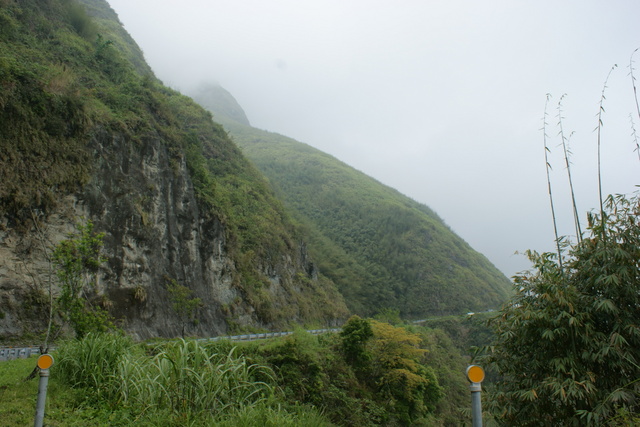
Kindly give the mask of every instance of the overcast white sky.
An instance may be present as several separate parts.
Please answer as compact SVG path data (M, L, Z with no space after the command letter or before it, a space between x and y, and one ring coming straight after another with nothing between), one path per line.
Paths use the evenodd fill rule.
M531 266L523 255L513 255L526 249L553 250L553 234L544 163L542 124L546 93L552 93L548 119L554 194L562 235L573 233L566 175L557 134L557 104L563 94L563 127L571 142L573 175L581 217L597 205L596 116L605 79L614 63L619 65L612 73L606 93L602 151L604 193L631 193L640 182L640 166L630 125L630 113L640 135L640 126L629 75L630 54L640 46L640 0L430 0L416 1L380 0L109 0L126 28L137 41L158 77L171 87L184 91L203 81L217 81L239 101L253 126L295 138L330 154L435 210L455 232L509 276ZM635 53L636 78L640 79L640 52Z

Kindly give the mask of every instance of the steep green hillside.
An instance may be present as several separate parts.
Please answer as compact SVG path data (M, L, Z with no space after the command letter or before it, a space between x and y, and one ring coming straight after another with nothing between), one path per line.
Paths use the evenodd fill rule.
M117 303L134 304L126 292L141 284L131 283L127 276L141 278L149 287L136 303L143 308L156 304L147 316L157 316L166 300L163 283L172 278L184 283L212 304L203 309L202 319L215 324L224 315L230 326L251 323L279 327L292 320L321 323L346 316L346 309L333 283L313 271L300 236L261 173L245 158L220 125L213 122L210 114L190 99L163 86L152 74L137 46L120 25L114 12L104 0L25 0L20 2L0 0L0 243L12 251L7 232L34 231L35 217L45 222L68 196L78 197L100 231L105 230L110 270L104 273L106 294ZM227 302L223 304L212 288L222 285L204 279L216 275L224 281ZM16 273L0 269L0 278L19 289ZM115 305L113 309L135 318L136 311ZM167 224L148 220L157 217ZM167 213L184 212L184 217ZM125 259L135 252L137 259ZM225 327L209 324L219 331Z
M213 112L215 120L223 123L246 154L269 179L286 205L311 236L311 251L322 272L337 283L349 306L358 313L371 314L385 308L399 309L403 316L419 317L431 314L458 313L496 308L507 296L510 283L485 257L475 251L463 240L452 232L433 211L326 154L307 145L281 135L264 131L236 122L227 110L228 96L223 97L225 103L218 103L210 97L217 91L207 90L195 94L193 98Z

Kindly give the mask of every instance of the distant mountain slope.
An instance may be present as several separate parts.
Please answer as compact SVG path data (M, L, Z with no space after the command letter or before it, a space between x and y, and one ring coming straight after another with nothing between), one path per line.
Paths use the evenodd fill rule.
M250 126L250 123L244 111L233 96L229 92L219 85L215 84L205 84L200 85L196 90L199 98L199 104L216 115L215 120L218 122L224 120L236 122L242 125Z
M225 90L207 90L192 94L195 100L208 108L217 120L227 128L245 153L269 179L286 205L311 236L310 251L322 272L336 283L350 308L357 312L370 315L386 308L398 309L405 317L417 317L432 314L457 313L495 308L506 299L510 286L509 280L482 255L475 251L463 240L451 231L431 209L382 184L321 151L287 137L257 129L235 121L227 111L229 96L219 102L211 95ZM235 104L234 111L241 107Z

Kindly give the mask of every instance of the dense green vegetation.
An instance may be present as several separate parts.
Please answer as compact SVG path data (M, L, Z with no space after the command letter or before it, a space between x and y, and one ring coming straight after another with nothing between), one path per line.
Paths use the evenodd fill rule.
M92 331L106 331L114 327L108 312L94 300L93 304L89 303L97 269L106 260L102 255L103 238L105 234L93 232L93 223L89 222L85 225L80 225L78 235L72 235L58 244L53 252L52 258L60 284L60 293L55 302L51 301L49 324L44 346L46 349L48 338L53 327L53 316L55 308L58 308L64 322L68 322L73 329L76 336L81 337ZM50 299L54 298L50 287Z
M229 130L244 152L268 178L285 204L310 237L310 249L322 272L337 284L347 303L354 312L371 315L387 308L398 309L404 318L414 318L432 314L463 313L497 308L508 295L509 281L489 261L452 232L433 211L326 154L307 145L280 135L256 129L236 121L238 106L230 107L228 96L220 95L221 90L211 90L204 86L193 97L215 114L215 118ZM221 97L219 101L211 96Z
M299 425L312 426L332 425L313 409L306 407L290 407L285 409L277 402L262 395L250 396L253 391L273 391L273 384L247 382L256 374L272 374L269 368L247 365L246 359L232 354L221 356L203 353L203 348L188 342L159 352L153 358L144 356L144 349L134 345L124 337L95 337L90 335L83 341L74 342L55 353L56 362L51 369L44 425L53 426L179 426L190 425L294 427ZM0 363L0 415L6 425L33 425L38 387L38 380L24 381L33 368L36 359L32 358ZM127 368L137 369L136 375L151 374L153 369L167 373L164 396L175 401L177 408L164 408L149 400L141 401L136 391L148 392L152 389L163 394L160 384L144 382L132 385L131 380L141 380L134 375L126 376L129 381L118 389L111 376L118 372L118 365L127 363ZM186 409L185 393L197 390L197 379L209 379L209 385L218 380L219 391L225 396L208 394L200 403L207 404L217 398L216 405L222 405L220 413L206 416L196 408ZM198 378L190 377L194 366L201 367L196 360L199 355L206 358L200 361L211 368ZM185 362L171 372L166 365L173 362ZM212 369L218 376L212 376ZM142 367L136 363L146 363ZM199 349L200 353L191 352Z
M535 269L515 277L516 294L492 322L496 338L488 349L487 360L499 375L497 389L488 400L495 415L509 425L637 425L640 409L638 401L640 390L640 246L640 199L637 195L630 199L620 196L609 196L601 213L589 215L588 235L573 244L565 242L561 246L561 263L556 253L528 253Z
M458 316L444 316L427 319L419 324L428 328L441 330L448 336L456 347L463 355L472 356L476 354L479 349L485 346L493 340L493 332L488 323L492 318L498 315L497 311L480 313L468 314Z
M283 339L237 344L226 342L205 343L181 340L156 344L152 346L135 344L127 337L116 334L87 334L83 338L65 343L54 354L56 362L52 369L46 421L48 425L155 425L247 425L255 426L334 425L368 426L373 425L462 425L465 419L464 411L468 404L463 360L442 332L425 328L395 327L387 323L353 317L345 326L342 333L314 336L300 330ZM0 391L3 403L0 413L6 423L13 425L25 425L31 416L35 394L34 382L22 382L34 365L21 360L0 363Z

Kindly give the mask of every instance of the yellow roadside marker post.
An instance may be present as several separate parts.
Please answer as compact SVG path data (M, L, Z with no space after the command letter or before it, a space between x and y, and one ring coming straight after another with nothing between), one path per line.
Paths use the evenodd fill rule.
M482 367L475 365L469 365L466 371L467 377L471 383L470 387L472 404L472 427L482 427L481 391L481 384L485 377L485 373Z
M44 418L46 398L49 374L49 368L53 365L54 361L53 357L48 354L43 354L38 358L37 365L40 369L40 376L37 400L34 427L42 427Z

